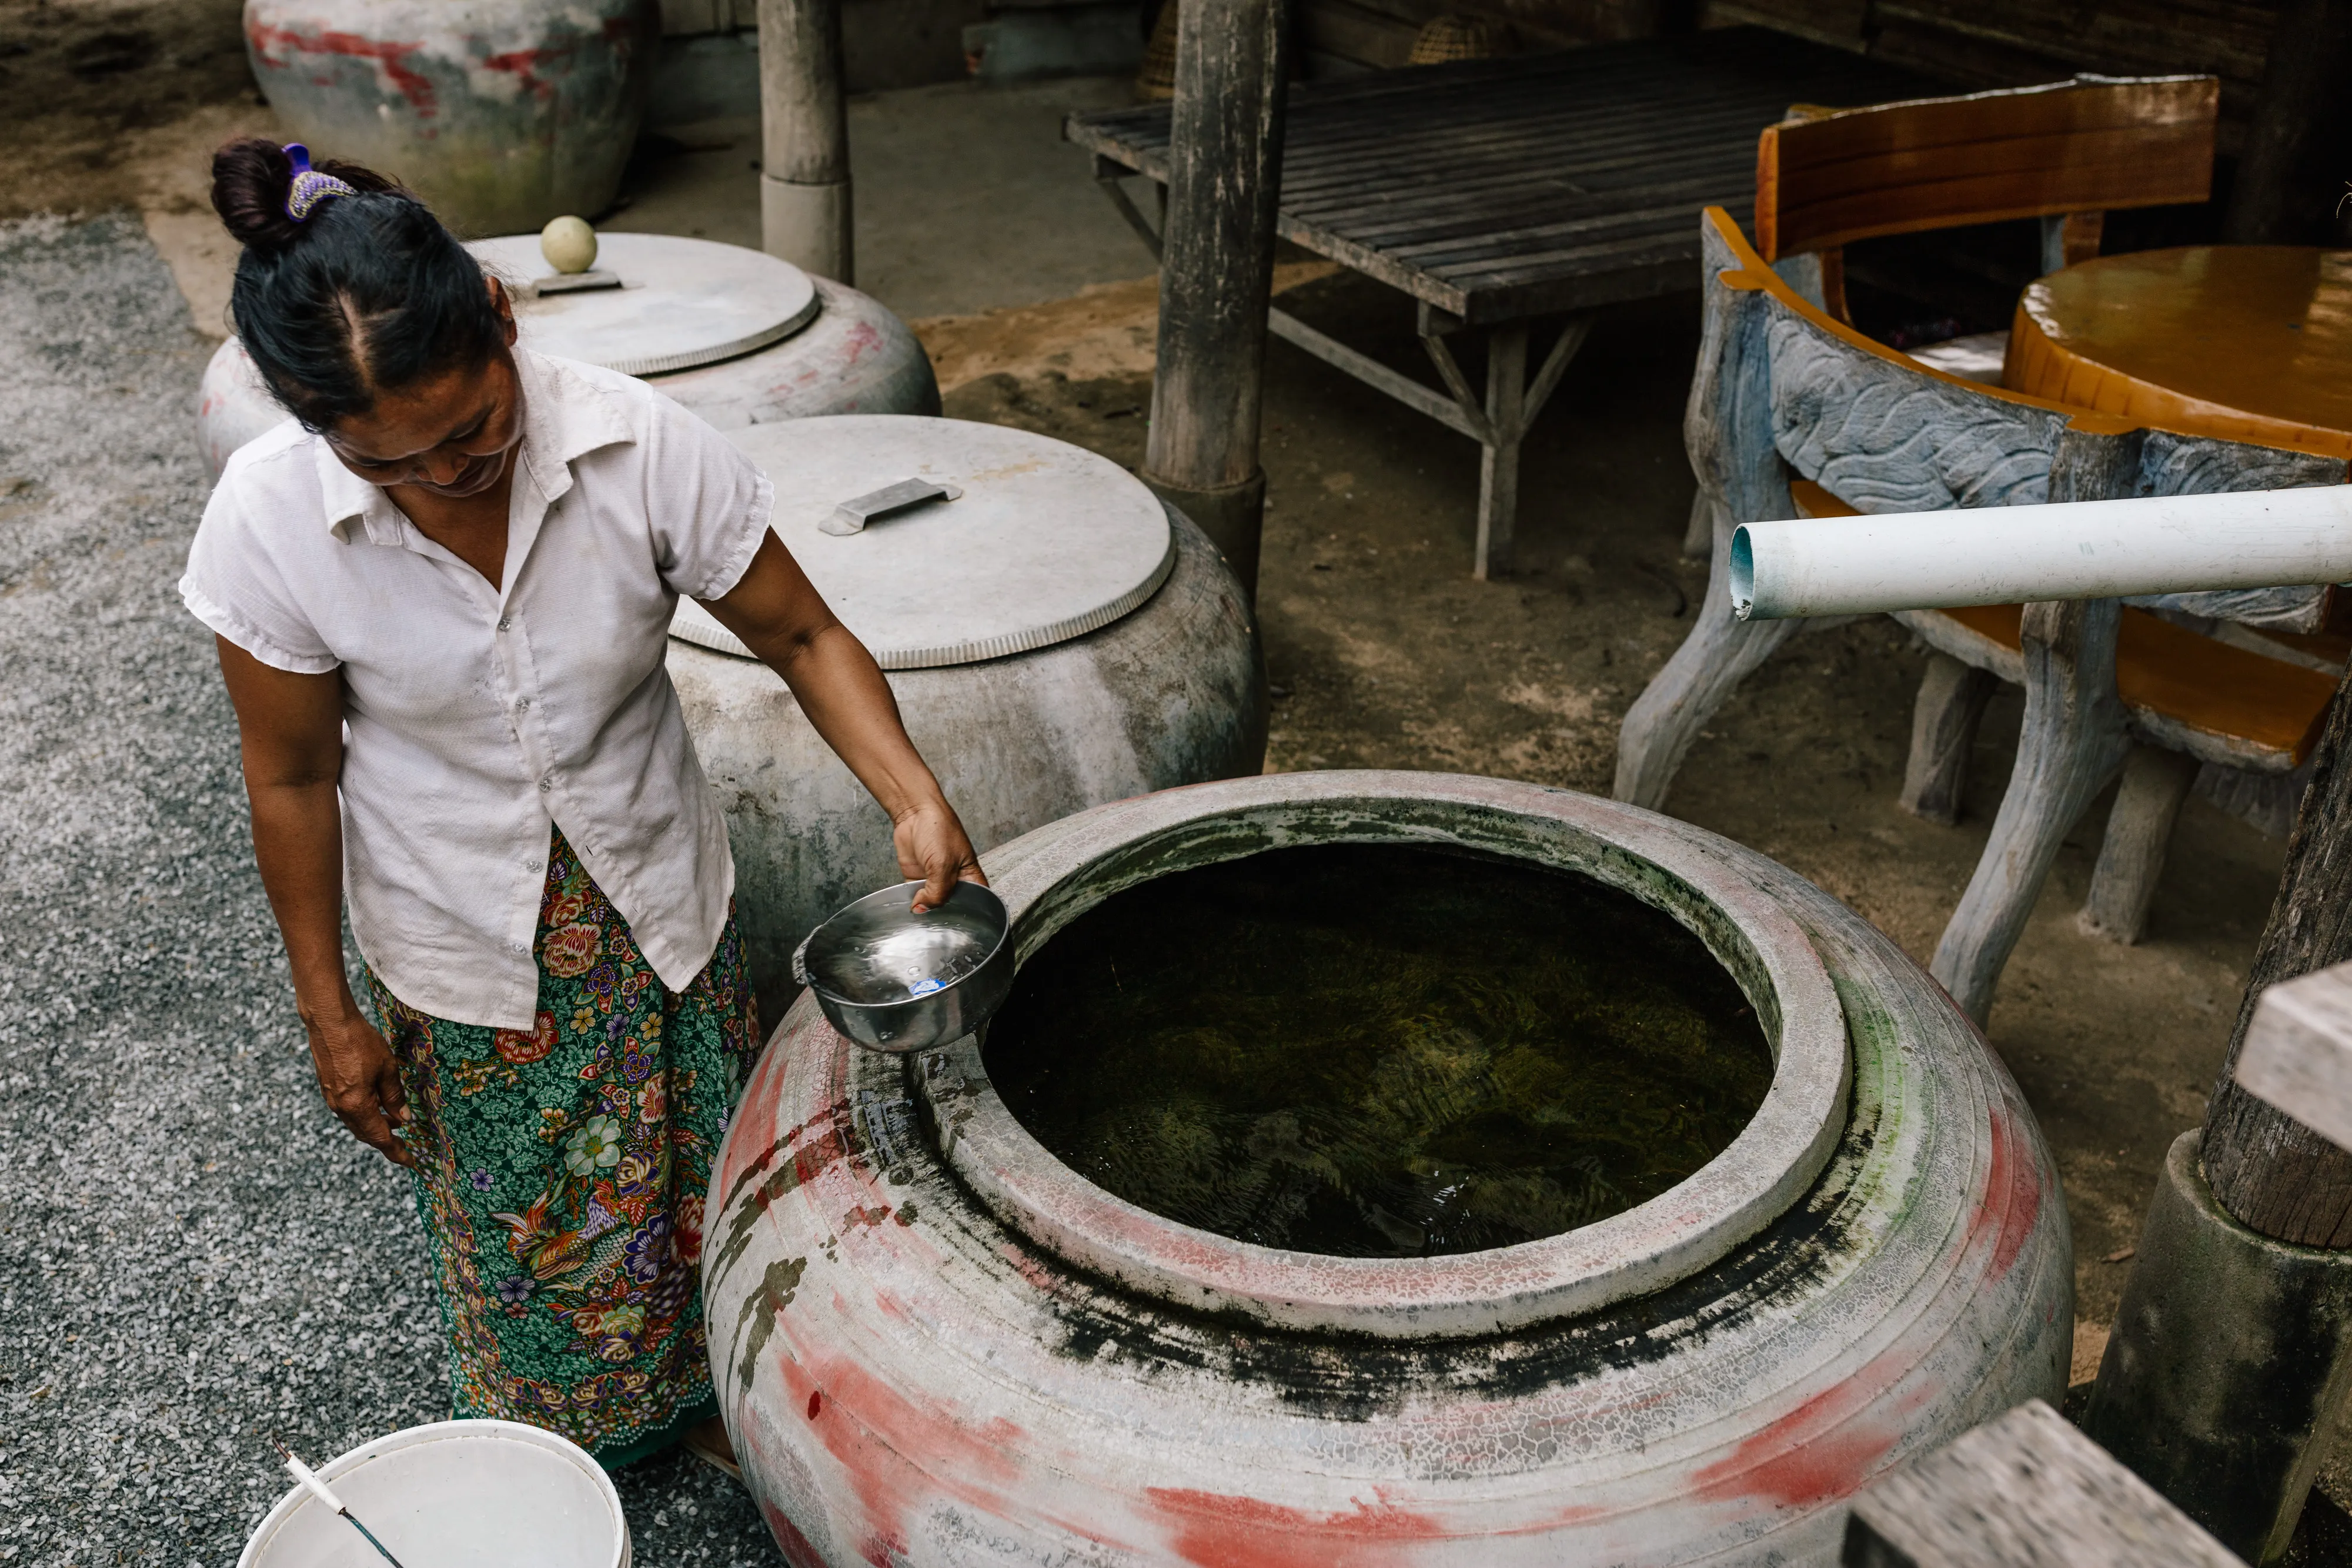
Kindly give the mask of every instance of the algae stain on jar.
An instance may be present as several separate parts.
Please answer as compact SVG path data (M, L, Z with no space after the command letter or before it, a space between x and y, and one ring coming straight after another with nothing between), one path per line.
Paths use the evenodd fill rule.
M1520 1244L1604 1219L1675 1186L1727 1147L1761 1104L1773 1075L1772 1051L1745 996L1696 936L1660 911L1591 880L1455 850L1343 844L1286 849L1183 872L1115 894L1056 934L1028 963L986 1040L989 1076L1016 1118L1064 1163L1118 1197L1165 1218L1260 1246L1347 1257L1427 1258Z

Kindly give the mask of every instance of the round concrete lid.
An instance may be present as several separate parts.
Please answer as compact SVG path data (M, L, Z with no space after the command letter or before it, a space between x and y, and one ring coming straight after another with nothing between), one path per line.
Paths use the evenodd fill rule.
M959 420L901 415L841 415L754 425L728 434L768 475L777 491L772 526L843 623L862 640L884 669L931 668L1004 656L1050 645L1105 627L1149 600L1174 565L1175 541L1167 515L1150 491L1121 467L1084 449L1032 433ZM845 535L824 529L839 507L912 479L959 492L920 501ZM679 601L672 634L714 650L748 656L749 650L694 601Z
M751 352L793 334L814 317L820 306L813 282L802 269L761 252L704 240L661 235L601 232L594 271L618 277L620 287L539 295L539 282L559 276L541 255L538 235L503 236L474 242L468 248L513 287L523 342L539 350L642 377L679 371Z

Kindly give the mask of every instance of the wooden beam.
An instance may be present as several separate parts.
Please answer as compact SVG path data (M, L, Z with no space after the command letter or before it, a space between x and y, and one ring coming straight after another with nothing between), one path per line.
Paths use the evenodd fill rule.
M1272 333L1417 411L1476 441L1485 442L1489 438L1484 413L1469 397L1465 387L1451 398L1399 372L1278 308L1268 309L1268 326Z
M1265 478L1259 464L1259 430L1285 114L1285 0L1186 0L1180 19L1161 258L1158 343L1150 430L1140 477L1207 532L1250 591L1255 591Z
M2352 1148L2352 963L2346 962L2272 986L2259 998L2233 1071L2237 1085L2343 1148Z
M1841 1559L1844 1568L2242 1568L2242 1562L2145 1482L2037 1398L1903 1467L1862 1492L1853 1502Z

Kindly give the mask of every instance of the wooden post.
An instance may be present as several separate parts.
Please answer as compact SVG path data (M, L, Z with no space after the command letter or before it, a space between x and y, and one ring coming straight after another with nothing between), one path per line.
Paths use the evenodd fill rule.
M2201 1156L2215 1197L2241 1224L2274 1239L2316 1248L2352 1249L2352 1155L2238 1085L2234 1071L2263 992L2272 985L2352 958L2352 674L2334 699L2289 843L2282 882L2250 971L2223 1072L2209 1103Z
M761 198L762 248L808 271L845 284L854 283L851 181L843 81L840 0L760 0L758 8L762 126Z
M2032 1400L1891 1473L1855 1498L1841 1556L1843 1568L2243 1568L2240 1559L2040 1400Z
M1285 110L1285 0L1182 0L1178 36L1151 423L1141 478L1202 528L1254 595L1264 507L1265 476L1259 463L1260 413Z
M2352 230L2338 209L2352 176L2352 99L2343 89L2347 76L2352 76L2352 10L2336 0L2286 0L2277 10L2253 120L2240 158L2222 234L2230 244L2346 244Z
M2352 674L2336 691L2291 837L2280 889L2253 960L2222 1074L2210 1102L2203 1129L2177 1140L2159 1180L2084 1421L2085 1430L2234 1550L2257 1563L2273 1561L2285 1551L2352 1373L2352 1152L2242 1087L2236 1074L2265 990L2352 956Z

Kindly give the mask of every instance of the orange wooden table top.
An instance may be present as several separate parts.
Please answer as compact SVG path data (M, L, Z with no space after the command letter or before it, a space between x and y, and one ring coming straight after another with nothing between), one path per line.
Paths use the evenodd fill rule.
M2025 289L2015 316L2004 378L2011 389L2140 421L2160 428L2352 459L2352 253L2285 246L2217 246L2169 249L2096 258L2043 277Z

